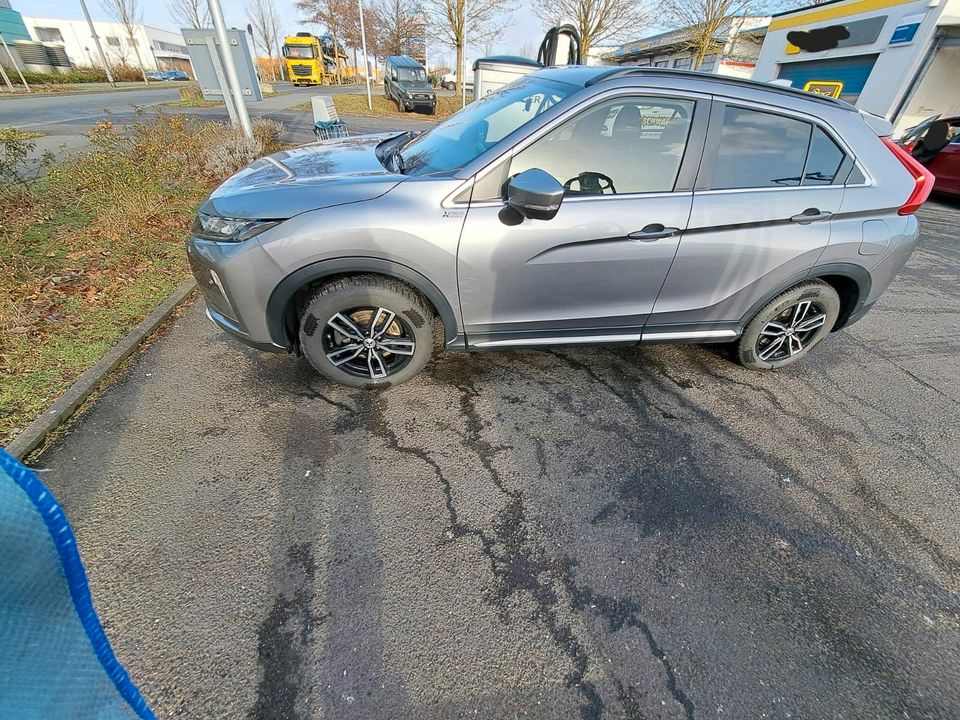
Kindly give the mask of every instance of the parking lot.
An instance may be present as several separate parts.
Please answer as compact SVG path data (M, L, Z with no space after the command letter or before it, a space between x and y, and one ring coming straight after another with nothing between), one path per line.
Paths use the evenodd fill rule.
M117 654L160 717L247 718L627 717L642 718L960 718L960 268L960 205L931 201L920 214L924 239L905 270L865 320L828 339L807 360L780 373L755 374L730 363L717 348L680 346L442 355L410 383L384 391L357 391L320 381L303 360L248 351L215 330L197 301L121 375L72 429L34 462L75 526L97 604Z

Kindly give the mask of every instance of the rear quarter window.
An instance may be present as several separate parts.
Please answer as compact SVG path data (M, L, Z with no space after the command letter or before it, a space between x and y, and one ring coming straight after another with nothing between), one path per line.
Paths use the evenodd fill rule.
M844 159L845 155L836 144L821 128L817 127L813 131L810 148L804 173L803 185L829 185L834 183Z

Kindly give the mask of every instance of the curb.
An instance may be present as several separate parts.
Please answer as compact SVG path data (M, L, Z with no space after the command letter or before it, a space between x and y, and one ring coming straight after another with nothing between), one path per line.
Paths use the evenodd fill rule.
M37 90L18 92L12 94L5 92L0 94L0 101L7 99L49 97L62 97L82 95L110 94L137 91L144 91L158 89L170 89L171 85L167 84L160 85L160 81L153 81L150 86L139 84L138 87L108 88L93 90L76 90L45 92Z
M80 376L41 416L15 437L5 449L11 455L22 461L27 455L42 444L47 435L64 423L119 364L134 353L145 339L160 326L181 303L188 297L195 287L194 278L186 280L161 304L114 346L93 366Z

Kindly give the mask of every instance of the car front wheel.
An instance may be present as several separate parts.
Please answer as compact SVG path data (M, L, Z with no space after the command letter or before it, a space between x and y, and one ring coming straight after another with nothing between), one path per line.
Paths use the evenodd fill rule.
M402 383L416 375L427 363L431 355L434 342L434 311L416 291L403 283L379 276L363 275L343 278L322 286L310 299L301 313L299 336L302 352L314 368L322 375L336 382L355 387L384 386Z
M805 355L830 332L837 320L841 305L837 292L828 284L819 280L812 280L800 284L784 292L762 308L748 324L737 344L737 355L739 362L747 368L759 370L776 369L794 363Z

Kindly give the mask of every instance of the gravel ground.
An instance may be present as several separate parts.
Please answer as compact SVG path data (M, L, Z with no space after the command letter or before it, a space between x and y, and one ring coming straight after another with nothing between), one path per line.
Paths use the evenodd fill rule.
M302 360L243 349L215 330L197 303L139 358L70 431L36 461L76 528L97 603L118 654L160 717L272 718L609 717L658 718L960 718L960 426L960 283L957 207L932 202L922 213L924 240L900 278L864 321L828 339L809 359L785 371L758 375L732 365L714 348L666 346L440 356L414 382L382 392L359 392L320 381Z

